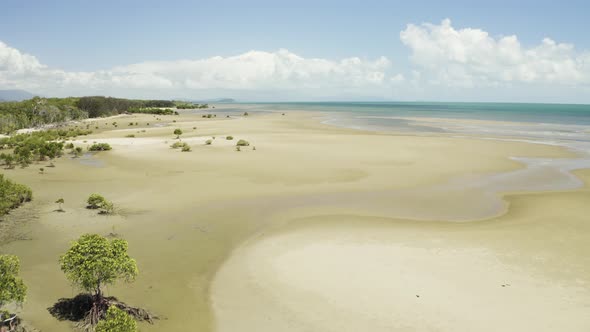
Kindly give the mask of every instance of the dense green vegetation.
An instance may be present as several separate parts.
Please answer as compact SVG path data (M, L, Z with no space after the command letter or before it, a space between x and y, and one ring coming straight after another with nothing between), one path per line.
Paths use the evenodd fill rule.
M3 174L0 174L0 216L6 214L11 210L32 199L32 192L30 188L24 185L15 183L7 179L5 179Z
M178 113L171 109L179 105L183 108L208 108L208 105L196 105L166 100L137 100L97 96L88 96L90 97L48 98L35 97L29 100L18 102L0 102L0 133L9 133L17 129L36 127L47 124L62 123L71 120L109 116L127 112L134 113L143 113L167 115Z
M20 305L24 302L26 294L27 288L23 281L19 276L20 268L20 262L18 257L11 255L0 255L0 308L6 304L13 303ZM0 310L0 331L16 331L15 328L20 323L20 319L6 310Z
M127 112L132 113L152 114L161 115L178 115L178 112L168 108L131 108L127 110Z
M41 125L53 123L59 123L71 120L83 119L88 117L88 113L77 107L78 98L45 98L35 97L31 99L19 102L0 102L0 132L4 133L8 133L18 129L41 126Z
M174 107L174 102L165 100L136 100L97 96L92 96L90 97L82 97L77 101L76 106L81 110L87 112L89 118L109 116L146 108L169 107Z
M209 108L209 105L207 104L202 104L187 102L175 102L175 105L177 109L204 109Z
M24 167L29 166L34 160L43 161L49 158L50 160L62 156L64 147L63 140L81 135L86 135L93 132L89 130L75 129L65 129L61 130L50 130L40 131L24 134L20 134L0 139L0 150L12 150L12 153L8 152L4 152L0 153L0 160L6 168L11 168L18 164Z
M0 307L9 303L15 303L20 304L24 302L26 294L27 288L23 281L19 276L20 264L18 257L11 255L0 255Z

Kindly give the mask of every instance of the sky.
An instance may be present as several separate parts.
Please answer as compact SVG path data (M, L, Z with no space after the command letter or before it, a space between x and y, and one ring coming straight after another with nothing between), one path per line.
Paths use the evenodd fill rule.
M225 97L245 101L471 101L590 103L590 1L420 1L305 1L153 1L147 0L55 1L0 0L0 89L22 89L44 96L106 95L131 98L204 99Z

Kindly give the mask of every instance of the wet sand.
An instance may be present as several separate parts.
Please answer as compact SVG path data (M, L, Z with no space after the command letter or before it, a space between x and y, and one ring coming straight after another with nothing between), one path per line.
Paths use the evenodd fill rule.
M0 251L19 255L29 294L21 316L44 331L67 330L71 323L58 321L45 310L59 298L77 295L58 268L58 258L78 236L86 232L117 233L129 241L130 253L138 262L140 274L135 284L113 286L106 291L131 304L142 306L166 318L153 325L141 324L141 330L250 331L331 331L345 323L351 327L367 326L366 330L470 330L495 318L484 313L507 314L501 326L490 323L488 328L512 326L521 331L522 317L502 304L509 302L520 308L532 303L529 315L545 317L552 309L555 317L550 323L564 324L566 330L577 331L589 322L576 314L588 305L588 261L582 254L590 243L586 223L588 191L584 187L551 194L514 194L507 199L483 186L457 186L447 190L436 190L460 181L520 170L525 166L509 157L568 158L574 153L554 146L453 137L373 133L321 125L319 114L291 112L203 120L198 113L169 116L130 115L117 118L120 127L114 129L109 118L90 123L100 126L94 135L76 140L80 145L109 141L114 150L89 156L93 163L63 157L41 175L36 164L26 169L2 170L9 178L32 187L35 201L14 212L8 219L23 216L14 232L28 238L1 245ZM120 214L102 217L84 208L85 198L96 191L114 202ZM194 150L186 154L168 147L175 141L174 128L183 128L183 138ZM55 199L64 197L66 213L55 213ZM252 145L237 152L234 145L238 139L247 139ZM541 173L530 180L532 185L556 174ZM316 309L324 312L321 319L310 314ZM398 320L391 326L394 317L421 315ZM415 299L423 299L426 307L419 307ZM513 292L498 299L504 289ZM203 142L216 136L210 147ZM224 140L226 135L235 136L233 141ZM334 269L325 268L333 260ZM442 278L433 277L441 270Z

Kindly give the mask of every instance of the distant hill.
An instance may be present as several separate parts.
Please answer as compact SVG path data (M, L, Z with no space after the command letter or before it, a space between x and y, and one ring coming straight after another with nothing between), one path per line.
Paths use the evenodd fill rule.
M226 103L231 103L236 102L236 100L231 98L220 98L218 99L217 99L209 101L209 102Z
M0 101L20 101L28 99L30 99L35 96L31 93L23 90L0 90Z
M205 99L199 99L201 100L182 98L174 99L176 100L195 103L232 103L236 102L236 100L232 98L225 98Z

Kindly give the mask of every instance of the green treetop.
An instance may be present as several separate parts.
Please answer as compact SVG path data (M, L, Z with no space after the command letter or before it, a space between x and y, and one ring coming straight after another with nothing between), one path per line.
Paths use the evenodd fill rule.
M65 273L67 278L74 284L83 290L94 294L97 302L102 301L102 286L112 284L121 279L127 282L133 281L138 273L136 261L127 254L128 245L126 241L121 239L114 239L110 240L97 234L85 234L72 244L71 248L63 255L60 258L61 270Z
M173 133L175 133L173 134L178 136L175 138L179 139L181 137L179 136L183 134L183 133L181 129L175 129Z
M25 300L27 288L22 279L18 276L20 268L20 263L18 257L11 255L0 255L0 307L6 304L13 303L22 304Z

